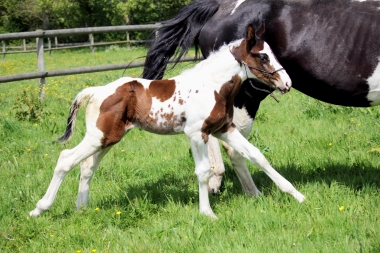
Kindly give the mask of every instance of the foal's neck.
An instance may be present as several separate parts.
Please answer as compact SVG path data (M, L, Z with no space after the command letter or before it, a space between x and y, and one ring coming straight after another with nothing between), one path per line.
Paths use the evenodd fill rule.
M221 49L216 52L211 54L208 58L202 61L195 66L191 69L185 71L180 75L187 75L196 76L206 81L208 85L221 86L228 81L231 80L232 76L238 75L243 82L247 78L245 73L239 63L238 63L230 52L228 45L224 45Z

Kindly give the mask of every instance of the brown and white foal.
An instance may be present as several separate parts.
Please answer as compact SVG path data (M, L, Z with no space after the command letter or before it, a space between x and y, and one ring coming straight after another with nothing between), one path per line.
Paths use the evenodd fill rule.
M209 204L208 191L208 183L210 175L210 165L208 157L207 144L210 134L226 142L253 163L259 166L279 187L283 191L292 195L301 203L305 197L295 189L291 184L272 168L261 152L242 136L232 123L234 98L241 86L242 81L248 78L255 78L284 93L290 90L291 82L290 78L277 61L270 48L260 37L264 31L264 27L260 27L257 32L249 25L246 38L226 45L192 68L173 78L166 80L150 80L128 77L121 78L105 86L86 88L77 95L71 106L66 131L59 141L67 141L73 133L76 115L80 105L88 101L86 112L86 131L84 139L75 147L61 152L50 184L44 197L38 201L35 209L30 212L30 216L37 216L51 207L61 183L68 172L81 161L81 173L77 203L77 208L87 204L91 179L101 160L106 154L127 132L136 127L154 133L167 135L185 133L189 139L195 164L195 170L199 183L199 208L201 213L216 218Z

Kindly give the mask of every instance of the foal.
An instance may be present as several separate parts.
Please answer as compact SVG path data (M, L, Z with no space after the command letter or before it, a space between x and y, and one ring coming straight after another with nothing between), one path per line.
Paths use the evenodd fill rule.
M305 197L295 189L291 184L272 168L261 152L253 146L241 135L232 122L233 112L233 100L240 88L242 81L248 78L255 78L284 93L290 90L291 80L285 71L277 61L268 45L260 38L264 32L264 26L260 26L256 33L250 25L247 30L246 38L226 45L190 70L185 71L178 76L167 80L150 80L127 77L121 78L105 86L86 88L77 95L71 106L66 131L59 141L67 141L73 133L76 115L81 104L88 101L86 112L86 133L84 138L75 148L61 152L50 184L44 197L38 201L35 209L30 212L30 216L37 216L49 209L52 205L59 187L67 173L76 165L81 162L81 173L78 196L76 204L77 208L87 204L91 179L101 160L115 143L120 141L123 136L135 127L154 133L167 135L185 133L189 139L196 168L195 169L199 184L199 205L200 213L216 218L209 204L208 191L208 183L210 175L210 164L208 159L207 144L210 134L224 141L240 152L245 157L258 166L278 185L281 190L292 195L301 203Z

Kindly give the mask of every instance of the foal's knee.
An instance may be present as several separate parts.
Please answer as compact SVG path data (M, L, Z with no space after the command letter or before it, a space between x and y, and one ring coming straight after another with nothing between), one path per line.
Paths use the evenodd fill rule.
M81 169L81 178L86 178L91 177L93 173L94 161L94 156L91 156L82 161L80 165Z

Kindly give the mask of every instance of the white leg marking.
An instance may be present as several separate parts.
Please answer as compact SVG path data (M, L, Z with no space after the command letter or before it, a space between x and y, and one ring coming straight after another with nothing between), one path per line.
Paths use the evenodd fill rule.
M218 139L210 135L208 143L207 142L208 148L208 153L210 162L211 170L210 179L208 185L208 191L213 194L217 193L220 188L225 170L224 164L223 162Z
M199 184L199 207L200 213L204 214L212 218L216 219L217 217L213 212L210 206L208 192L208 183L210 176L210 163L208 157L207 146L201 136L200 132L196 132L196 133L189 136L191 148L193 155L194 161L196 166L195 173L197 176Z
M380 56L379 58L379 62L372 76L367 79L367 82L369 86L369 92L367 98L371 103L372 106L380 105Z
M98 168L99 164L102 159L108 152L111 148L112 147L108 147L108 148L96 153L93 155L82 161L80 165L81 167L81 174L79 184L78 194L76 206L77 209L80 209L81 206L86 205L87 207L89 198L90 186L91 180L95 172Z
M221 135L220 139L224 141L231 146L238 152L252 163L260 167L273 181L280 189L282 191L290 194L294 197L300 202L304 202L305 196L296 190L291 183L284 178L275 170L271 167L269 163L261 152L255 147L251 144L241 135L237 129L236 129L231 132L227 132Z
M249 195L254 196L261 195L261 193L256 186L249 171L244 158L240 153L235 151L232 147L229 146L225 143L223 143L223 147L224 147L228 154L234 169L245 193ZM240 133L247 139L252 129L253 124L253 120L248 114L244 106L242 109L234 108L234 116L233 121Z

